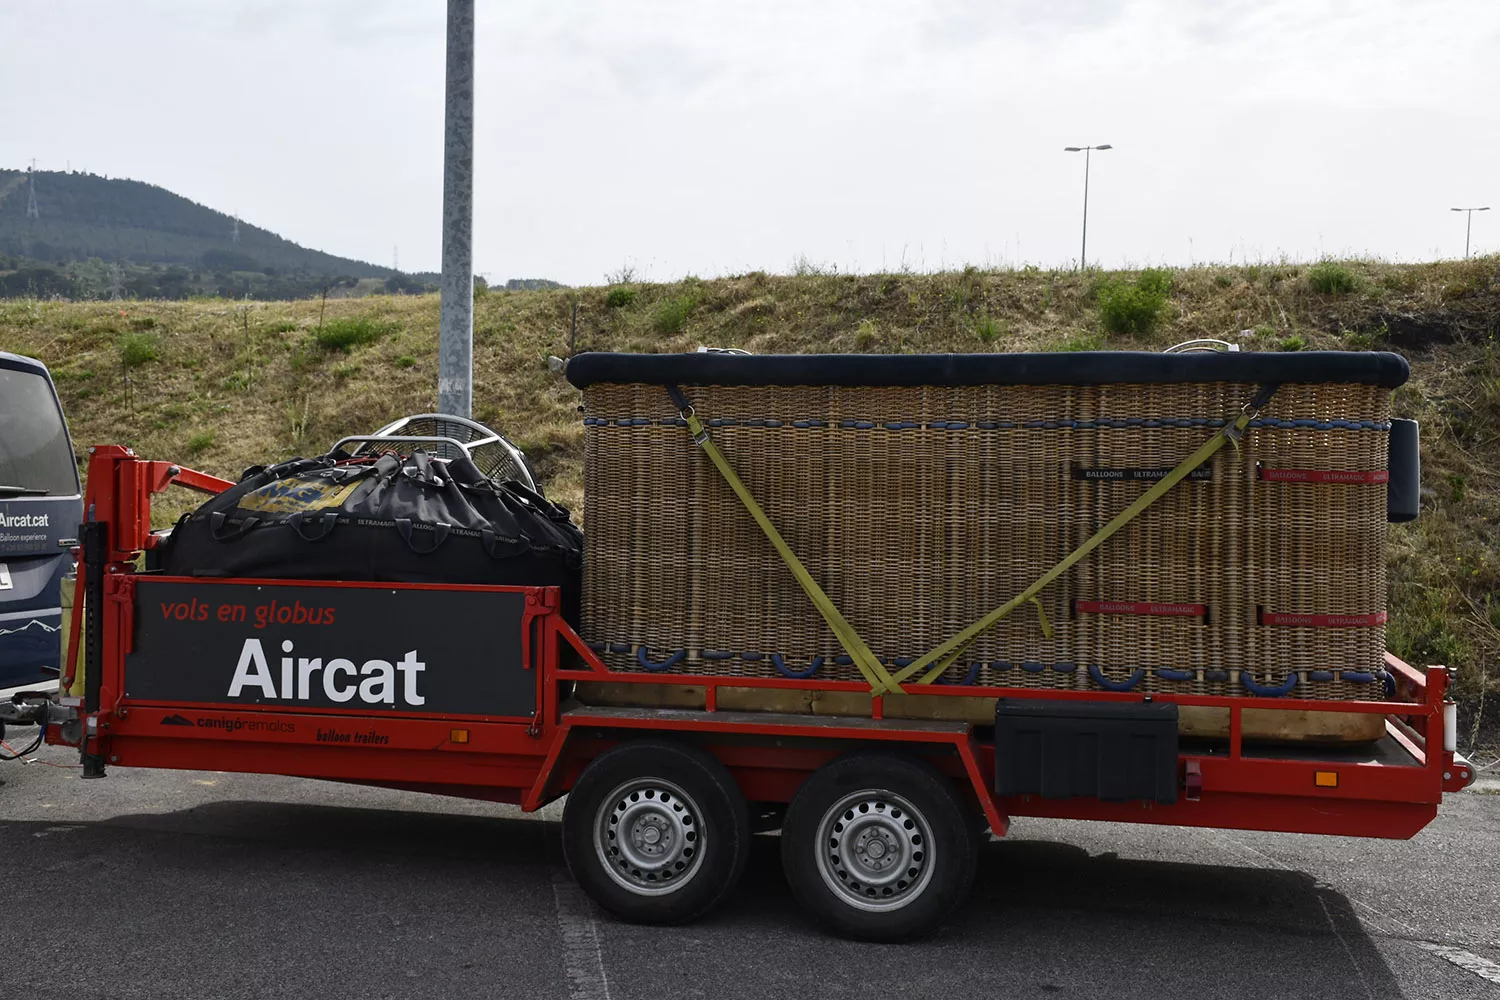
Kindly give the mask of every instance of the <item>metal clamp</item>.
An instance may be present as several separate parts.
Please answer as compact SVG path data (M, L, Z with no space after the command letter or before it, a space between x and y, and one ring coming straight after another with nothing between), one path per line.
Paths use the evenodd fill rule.
M1214 338L1196 338L1166 348L1161 353L1167 354L1205 352L1209 353L1224 352L1240 352L1241 347L1237 344Z
M417 435L392 435L373 434L343 437L330 448L328 454L332 455L346 444L355 442L368 443L421 443L450 445L462 451L466 450L464 444L453 437Z
M447 459L466 454L496 486L515 480L534 492L541 493L523 452L507 439L492 429L474 420L449 414L425 413L403 417L379 428L370 435L341 440L378 444L383 441L429 442L441 446L442 454L434 456ZM428 431L430 434L414 434L413 431ZM363 451L362 447L355 450L356 457Z

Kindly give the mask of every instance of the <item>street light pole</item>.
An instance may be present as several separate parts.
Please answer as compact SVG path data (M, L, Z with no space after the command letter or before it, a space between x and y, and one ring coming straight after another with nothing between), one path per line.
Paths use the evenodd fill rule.
M468 418L472 416L473 279L472 274L473 170L474 0L447 0L446 97L438 397L438 412Z
M1085 181L1083 207L1082 239L1079 271L1086 270L1087 216L1090 160L1092 150L1107 150L1113 147L1109 144L1100 144L1083 147L1065 147L1065 151L1072 152L1085 151Z
M1456 212L1462 212L1466 213L1466 229L1465 252L1465 259L1468 259L1470 255L1470 237L1472 221L1472 214L1476 211L1487 211L1491 209L1488 205L1482 207L1460 208L1452 208L1451 211Z

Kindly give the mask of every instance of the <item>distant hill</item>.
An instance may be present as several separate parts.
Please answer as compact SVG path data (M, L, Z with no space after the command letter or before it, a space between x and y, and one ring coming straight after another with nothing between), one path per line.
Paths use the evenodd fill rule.
M334 277L385 278L397 273L392 269L305 248L264 229L240 221L237 243L233 238L234 218L148 183L78 172L36 172L35 183L38 218L27 218L28 191L25 171L0 170L0 253L52 264L97 258L104 261L172 265L210 271L286 271Z
M233 218L152 184L79 172L38 172L35 176L36 216L30 215L30 185L25 171L0 170L0 298L31 296L77 299L182 299L197 295L268 300L362 295L377 291L395 294L418 294L436 289L437 274L412 274L303 247L268 231Z
M31 187L26 171L0 169L0 299L28 296L71 299L181 299L197 296L282 300L315 297L357 297L373 293L420 294L436 290L439 275L429 272L409 273L304 247L154 185L79 172L38 172L35 176L36 216L29 214ZM508 291L537 291L564 287L553 280L512 278L501 287Z

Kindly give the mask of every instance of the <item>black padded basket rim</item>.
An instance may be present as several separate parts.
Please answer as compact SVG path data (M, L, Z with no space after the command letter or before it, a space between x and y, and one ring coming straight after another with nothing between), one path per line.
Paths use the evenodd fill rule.
M647 354L592 352L573 356L565 370L569 382L580 389L594 384L781 385L864 387L868 386L1061 385L1205 383L1307 383L1360 384L1394 388L1406 383L1411 371L1405 358L1392 352L1212 352L1173 354L1133 351L896 355L844 354L773 355L731 355L712 353Z

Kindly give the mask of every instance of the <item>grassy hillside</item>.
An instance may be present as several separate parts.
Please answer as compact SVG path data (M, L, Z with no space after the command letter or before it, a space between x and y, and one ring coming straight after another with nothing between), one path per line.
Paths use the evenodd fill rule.
M1408 266L1366 262L1250 265L1124 275L1026 271L776 277L759 273L717 280L570 290L490 292L476 299L475 415L521 443L554 496L575 507L581 498L581 437L576 392L546 367L547 354L567 355L573 304L578 306L577 350L671 351L709 345L741 347L756 352L883 352L1156 349L1196 336L1237 340L1246 350L1395 349L1413 361L1414 380L1396 393L1396 413L1423 421L1425 500L1419 521L1391 529L1392 648L1414 662L1456 665L1469 730L1500 711L1500 258ZM0 301L0 348L40 357L53 368L79 445L116 441L232 478L246 465L322 449L344 433L370 431L395 415L432 409L434 402L437 297L377 297L314 303Z

